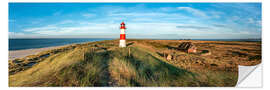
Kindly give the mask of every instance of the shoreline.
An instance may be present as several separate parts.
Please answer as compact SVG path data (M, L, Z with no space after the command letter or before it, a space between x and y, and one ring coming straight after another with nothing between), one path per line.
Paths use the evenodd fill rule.
M40 48L25 49L17 50L9 50L8 53L8 60L13 60L19 58L23 58L30 55L34 55L44 51L50 50L63 47L76 44L81 44L88 43L90 42L83 42L81 43L75 43L63 45L57 46L46 47Z
M55 46L49 47L39 48L29 49L15 50L9 50L8 53L9 53L8 56L8 60L13 60L17 58L23 58L30 55L34 55L39 53L45 51L58 48L63 47L70 45L73 45L71 44L67 44L69 45Z

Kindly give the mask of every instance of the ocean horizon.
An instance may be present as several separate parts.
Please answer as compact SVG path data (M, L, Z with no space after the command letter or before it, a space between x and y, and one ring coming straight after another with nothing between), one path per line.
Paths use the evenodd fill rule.
M114 40L111 38L34 38L36 39L32 38L31 39L29 38L19 38L15 39L9 39L9 50L19 50L30 49L43 48L48 47L59 46L71 44L81 43L88 42L92 42L106 40Z
M9 49L10 51L17 50L31 49L42 48L57 46L59 46L71 44L76 44L88 42L92 42L106 40L112 40L116 38L11 38L13 39L9 39ZM152 39L155 40L194 40L211 41L261 41L261 39Z

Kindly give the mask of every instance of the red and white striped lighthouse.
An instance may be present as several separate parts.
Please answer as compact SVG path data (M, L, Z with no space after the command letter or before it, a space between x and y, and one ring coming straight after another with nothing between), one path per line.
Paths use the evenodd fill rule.
M121 25L120 28L120 42L119 47L126 47L126 43L125 38L126 38L125 33L125 28L126 30L125 23L123 22L119 25Z

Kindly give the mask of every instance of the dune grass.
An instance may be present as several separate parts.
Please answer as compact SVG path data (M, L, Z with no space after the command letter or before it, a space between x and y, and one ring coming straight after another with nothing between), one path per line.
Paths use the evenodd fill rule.
M190 72L176 67L166 63L160 60L151 54L137 47L130 47L131 51L130 56L128 53L128 48L117 48L114 50L108 51L102 50L98 51L91 51L91 47L82 47L80 48L75 48L75 49L53 55L29 69L22 72L17 73L9 76L9 85L12 86L189 86L194 84L194 75Z
M205 56L203 57L196 54L188 54L184 52L176 51L173 55L180 57L173 60L167 60L159 53L168 52L175 52L167 48L168 46L173 47L177 46L177 41L171 41L169 45L166 41L155 41L155 42L144 40L129 40L133 43L128 43L128 47L124 48L119 48L115 39L110 41L104 41L81 44L74 45L74 48L65 49L56 53L49 54L49 56L41 60L32 66L26 69L17 71L9 75L9 86L13 87L22 86L50 86L54 87L65 86L67 87L74 86L80 87L107 86L166 86L164 87L173 86L189 87L196 86L236 86L238 75L237 71L231 71L233 70L237 70L237 67L232 67L234 62L230 65L230 61L223 60L212 58L212 56ZM13 69L17 69L16 63L12 63L10 65L14 65L10 72L13 72ZM202 50L205 48L202 45Z
M147 52L142 49L140 49L137 47L133 47L132 46L131 51L132 54L129 56L127 50L128 52L127 48L120 49L112 53L114 54L111 55L114 55L114 59L111 60L110 67L110 72L112 73L112 77L115 81L119 82L118 85L121 86L193 86L194 82L194 74L188 71L178 68L160 60L158 58Z
M59 53L51 56L31 68L21 72L15 73L17 74L11 75L9 77L9 85L12 86L39 86L43 84L40 84L44 82L44 80L48 80L48 76L49 77L56 72L57 72L63 68L71 65L82 60L83 60L81 55L83 52L79 49L75 49L68 51Z

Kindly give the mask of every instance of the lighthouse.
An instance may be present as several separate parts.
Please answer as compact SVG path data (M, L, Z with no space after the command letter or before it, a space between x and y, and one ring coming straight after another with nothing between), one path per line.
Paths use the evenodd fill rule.
M125 28L126 30L125 23L123 22L119 25L121 25L120 28L120 42L119 47L126 47L126 43L125 38L126 38L125 33Z

